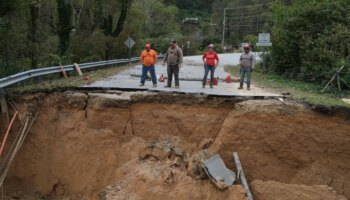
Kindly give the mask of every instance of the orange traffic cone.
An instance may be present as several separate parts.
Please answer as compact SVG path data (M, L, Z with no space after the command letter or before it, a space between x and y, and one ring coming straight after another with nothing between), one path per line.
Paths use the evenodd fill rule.
M213 85L214 83L214 85L218 85L219 79L219 77L215 78L214 79Z
M231 83L232 81L232 79L230 75L227 75L226 79L225 80L226 83Z
M86 77L85 75L83 79L86 81L87 86L88 85L92 84L91 83L91 77L89 75L86 75Z
M165 80L163 75L162 73L159 79L160 82L164 82Z

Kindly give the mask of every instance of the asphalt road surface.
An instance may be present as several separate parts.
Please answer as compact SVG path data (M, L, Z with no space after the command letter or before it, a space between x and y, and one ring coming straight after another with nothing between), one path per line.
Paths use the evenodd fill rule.
M203 62L201 56L196 56L184 57L184 62L180 70L180 79L186 79L181 81L180 82L180 88L164 88L167 82L158 82L157 88L154 88L151 81L146 81L145 86L141 87L139 85L142 66L138 64L116 74L111 74L110 77L100 81L93 82L92 84L83 86L84 87L102 88L111 89L119 89L117 88L154 91L164 91L186 93L202 94L220 96L243 96L266 97L278 97L282 95L265 91L261 88L254 86L254 80L252 80L251 91L246 90L246 84L243 90L238 90L239 83L227 83L223 81L228 74L224 69L224 65L238 65L240 54L219 54L220 63L219 64L215 71L215 77L219 77L220 79L219 83L212 89L208 86L203 89L201 79L203 78L204 72ZM156 75L158 76L162 75L166 76L166 66L162 66L162 61L160 60L156 65ZM256 60L259 60L258 56Z

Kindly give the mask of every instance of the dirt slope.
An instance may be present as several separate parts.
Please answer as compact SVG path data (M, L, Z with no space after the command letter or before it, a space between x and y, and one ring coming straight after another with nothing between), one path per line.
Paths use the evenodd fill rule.
M297 104L291 103L284 104L274 100L250 101L237 102L230 100L181 95L172 95L133 93L101 94L64 92L64 93L25 95L14 99L22 112L38 110L39 116L24 145L18 155L5 183L7 197L27 199L35 198L61 199L65 197L72 199L236 199L246 199L242 188L239 184L225 191L220 191L206 179L196 179L191 172L191 158L206 147L213 153L219 153L229 168L235 169L232 159L232 151L238 151L249 181L252 181L253 192L258 199L278 199L282 190L293 191L289 199L293 199L299 192L304 199L342 199L338 194L350 197L350 134L350 128L347 116L325 116L308 110ZM166 144L171 146L162 145L157 151L153 150L151 158L143 156L150 145ZM335 189L334 191L321 186L312 185L327 185ZM318 194L310 196L309 191Z

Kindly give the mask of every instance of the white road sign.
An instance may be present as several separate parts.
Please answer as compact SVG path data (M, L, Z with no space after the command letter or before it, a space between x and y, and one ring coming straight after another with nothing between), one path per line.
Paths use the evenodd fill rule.
M130 49L135 45L135 41L129 36L127 40L126 40L124 44Z
M259 40L257 44L255 45L258 46L272 46L272 43L270 41L270 33L259 33Z

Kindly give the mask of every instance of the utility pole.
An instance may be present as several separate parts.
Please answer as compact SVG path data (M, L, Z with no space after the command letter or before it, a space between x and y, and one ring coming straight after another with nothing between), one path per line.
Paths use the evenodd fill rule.
M223 19L223 25L222 40L222 48L224 51L225 37L226 23L226 8L224 8Z

